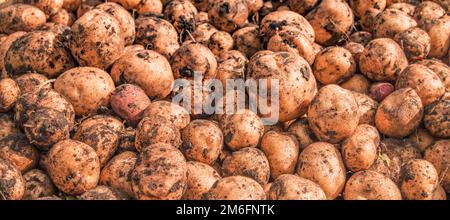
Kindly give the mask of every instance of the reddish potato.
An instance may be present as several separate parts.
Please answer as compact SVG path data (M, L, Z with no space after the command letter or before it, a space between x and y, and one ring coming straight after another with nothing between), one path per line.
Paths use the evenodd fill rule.
M374 99L379 102L380 102L383 100L393 92L394 92L394 87L392 84L385 82L378 82L380 83L375 83L370 86L370 97Z
M145 93L141 88L132 84L122 84L116 88L112 95L111 100L111 106L115 113L116 113L122 118L134 124L140 121L143 117L144 112L146 108L150 105L151 101Z

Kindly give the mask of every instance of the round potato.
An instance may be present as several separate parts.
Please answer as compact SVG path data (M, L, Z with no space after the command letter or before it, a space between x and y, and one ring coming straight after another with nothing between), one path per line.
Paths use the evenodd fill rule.
M356 63L352 55L349 51L342 47L332 46L334 47L328 47L323 50L317 54L313 67L313 72L317 80L326 85L329 84L338 84L344 81L353 75L356 69Z
M438 4L434 2L430 1L423 1L415 7L414 13L413 15L414 19L418 22L419 25L423 25L433 20L443 17L446 13L446 11Z
M97 186L96 188L92 189L91 189L87 191L81 195L79 197L80 200L126 200L127 196L122 192L116 189L105 186Z
M295 53L299 55L305 59L311 66L314 61L316 55L312 44L307 37L305 37L301 31L295 28L287 28L278 32L270 38L267 45L267 49L275 52L282 51L290 52Z
M446 88L446 91L450 91L450 70L449 66L448 66L442 62L436 59L425 59L418 62L416 63L424 65L436 73L440 78Z
M344 200L402 200L401 192L395 183L390 179L382 174L372 171L368 170L358 172L352 175L346 184L344 195Z
M403 32L413 27L417 26L417 22L414 19L404 12L399 10L395 9L388 8L382 12L375 18L374 25L374 29L373 33L375 38L394 38L398 34Z
M162 117L172 122L178 129L182 129L186 127L190 122L190 116L187 110L183 108L180 106L173 104L172 102L161 100L162 101L157 101L153 102L148 106L144 112L143 118L144 117L149 117L152 115L157 115Z
M444 17L430 21L432 22L423 28L426 30L431 39L431 48L429 53L429 57L438 58L443 58L447 55L450 48L450 41L448 37L446 37L450 35L450 17L448 16L444 16Z
M129 197L133 198L134 196L131 183L131 175L136 163L138 156L135 152L125 151L113 157L104 167L101 172L100 179L99 183L113 188L126 193Z
M150 105L151 101L150 100L143 89L138 86L131 84L122 84L116 88L112 95L111 100L111 106L114 112L122 118L126 120L132 124L137 124L143 117L144 112L146 108Z
M188 43L183 45L177 50L175 52L170 61L174 76L176 79L181 78L190 78L194 77L194 74L200 74L206 79L213 78L216 74L217 65L217 61L213 53L205 46L201 44L193 42L195 43Z
M8 162L0 158L0 198L3 200L20 200L24 196L25 190L25 181L20 172L15 166Z
M394 38L397 43L402 47L408 59L412 61L417 61L426 58L431 48L431 39L427 33L427 32L417 27L413 27L405 31L398 33Z
M382 11L385 9L386 5L386 0L350 0L349 3L354 12L357 17L363 17L365 12L370 9L377 9Z
M428 130L424 128L420 127L408 137L408 139L415 143L415 144L420 151L423 152L430 146L434 144L436 140L436 138L432 136Z
M182 144L180 132L174 124L165 118L155 115L151 115L151 116L143 118L138 125L136 129L135 146L138 151L141 152L147 147L153 144L160 143L166 143L171 145L174 147L179 148Z
M8 136L4 138L0 139L0 158L11 163L13 165L19 170L23 173L33 168L38 164L39 158L39 154L35 147L28 142L25 136L22 133L18 132Z
M412 159L402 166L401 173L401 182L400 187L402 194L405 199L412 200L431 200L438 185L439 178L438 173L434 167L431 163L425 160L419 159Z
M349 40L351 42L359 43L360 44L364 46L366 46L373 38L372 34L370 32L362 31L357 31L350 35Z
M444 187L446 192L450 192L450 140L440 140L435 143L431 146L425 150L424 159L432 163L439 175L439 179L440 183Z
M208 13L209 16L213 25L223 31L229 32L233 32L236 28L241 27L245 24L249 15L249 9L247 6L247 1L239 0L220 0L216 1L210 1Z
M287 28L289 29L294 28L300 31L312 42L314 42L315 36L315 30L308 21L301 15L292 11L274 11L265 16L264 17L261 22L261 28L260 33L266 36L267 39L269 39L278 31L283 30Z
M232 35L234 43L236 49L241 52L247 57L251 57L251 56L262 48L262 41L259 35L259 27L257 26L248 26L250 27L246 27L236 30Z
M340 84L341 87L348 90L364 94L369 94L369 88L371 83L370 82L364 75L360 74L355 74L347 80Z
M46 17L45 13L38 8L34 6L26 4L13 4L0 9L0 33L4 33L9 34L19 31L23 31L28 32L34 30L39 26L46 22Z
M187 164L187 177L186 190L183 195L182 199L191 200L199 200L204 199L206 194L217 181L221 179L221 178L218 172L214 170L214 168L206 164L200 162L192 161L188 161Z
M219 180L214 184L205 196L205 199L210 200L265 200L266 196L264 191L261 185L254 180L250 178L241 176L229 176L231 177L226 177Z
M17 40L17 39L26 34L26 32L18 31L20 32L15 32L8 35L1 41L0 42L0 71L3 70L5 70L6 72L5 65L5 56L13 42Z
M232 49L234 44L232 36L227 32L222 31L218 31L211 35L211 36L208 43L208 47L214 55L218 56L221 53Z
M96 6L95 8L106 12L113 16L118 22L120 29L120 33L124 41L125 46L130 45L134 42L136 29L134 19L129 12L122 7L120 5L113 2L107 2Z
M229 156L224 159L222 166L222 172L224 176L245 176L253 179L262 185L268 183L270 176L270 171L269 162L267 158L264 153L260 150L252 147L247 147L234 152Z
M259 144L260 139L264 133L264 126L261 119L259 118L257 114L249 110L243 109L245 110L240 110L234 114L227 117L227 121L225 123L225 128L223 129L224 141L230 149L234 151L239 150L246 147L255 147Z
M171 22L179 33L182 34L187 32L191 33L195 31L196 25L195 20L197 16L198 12L194 5L190 1L178 0L172 0L165 6L164 13L165 19Z
M75 21L76 19L76 15L64 9L62 9L50 17L50 20L51 22L63 25L70 27Z
M300 149L304 149L305 148L312 143L317 141L317 139L314 134L310 128L308 123L308 119L306 117L302 117L289 125L288 130L288 132L292 133L296 138L298 142Z
M25 187L26 189L24 194L23 199L34 200L40 198L54 195L55 191L55 188L50 178L47 174L42 171L37 169L33 169L24 174L23 177L25 181Z
M3 78L5 79L0 79L0 112L6 112L10 110L14 105L18 98L20 94L20 89L17 84L13 79L7 78Z
M300 177L296 175L288 174L283 174L274 180L269 190L268 195L268 200L327 200L326 196L324 192L319 185L310 180Z

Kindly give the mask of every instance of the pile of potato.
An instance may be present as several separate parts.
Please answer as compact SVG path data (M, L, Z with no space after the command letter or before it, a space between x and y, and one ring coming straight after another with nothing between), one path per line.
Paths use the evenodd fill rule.
M94 200L152 199L313 200L335 199L358 200L445 200L450 190L450 1L446 0L263 0L114 0L106 2L98 0L0 0L0 199L62 200L69 199ZM263 125L264 114L246 109L224 114L187 111L185 107L170 101L178 93L172 90L175 79L185 79L193 84L194 73L199 73L204 80L255 79L279 80L279 121L274 125ZM207 97L210 91L205 91L197 96ZM256 95L241 91L243 96Z

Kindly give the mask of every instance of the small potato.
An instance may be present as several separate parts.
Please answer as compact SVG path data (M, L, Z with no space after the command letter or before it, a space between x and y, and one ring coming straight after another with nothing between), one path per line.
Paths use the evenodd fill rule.
M450 116L450 97L446 96L436 102L431 104L425 108L425 111L423 120L425 128L434 136L440 138L450 138L450 121L448 120Z
M360 93L355 93L354 91L353 95L355 98L358 105L359 122L360 126L361 124L365 124L374 125L375 123L375 117L376 111L378 107L379 103L368 96Z
M55 191L55 188L50 178L47 174L42 171L37 169L33 169L24 174L23 177L25 181L25 185L26 189L24 194L23 199L31 200L35 200L39 198L50 196L54 195Z
M224 139L225 144L233 151L239 150L246 147L255 147L259 144L260 139L264 133L264 126L261 119L259 118L257 114L249 110L244 109L239 111L234 114L229 116L225 124L225 128L223 129Z
M15 41L22 36L26 34L26 32L18 31L20 32L15 32L8 35L6 38L1 41L0 42L0 71L2 70L6 70L5 67L5 56L13 42Z
M396 85L395 84L396 89L407 88L407 87L412 88L416 91L421 100L424 107L434 102L439 100L441 96L443 96L445 92L445 88L442 82L437 74L427 67L423 65L417 64L411 64L403 70L397 80Z
M246 27L236 30L232 35L236 49L241 52L247 57L251 57L251 56L262 48L262 44L263 44L259 35L259 27L257 26L249 26L251 27Z
M205 196L205 199L210 200L265 200L266 196L264 191L261 185L254 180L250 178L241 176L229 176L231 177L226 177L219 180L215 183Z
M183 195L182 199L189 200L199 200L204 199L205 194L206 194L217 181L221 179L221 178L218 172L214 170L214 168L206 164L200 162L190 161L187 164L187 179L186 190Z
M450 91L450 70L449 66L448 66L442 62L436 59L425 59L418 62L416 63L424 65L436 73L440 78L446 88L446 91Z
M445 190L442 186L438 185L438 186L433 195L432 201L433 200L447 200L447 196Z
M402 198L401 193L398 187L392 180L385 176L379 173L372 171L367 170L358 172L352 175L346 184L344 195L344 200L401 200Z
M115 88L113 81L108 73L100 69L93 67L76 67L65 72L57 78L54 84L55 90L62 94L73 106L76 115L79 116L95 113L100 107L109 105L111 95Z
M364 50L364 46L361 44L353 42L347 42L343 47L349 51L352 55L356 63L358 63L361 54Z
M133 198L134 196L131 183L131 175L135 166L138 156L135 152L125 151L113 157L104 167L101 172L100 179L99 183L113 188L126 193L129 197Z
M34 6L25 4L13 4L6 7L0 9L0 33L4 33L9 34L19 31L23 31L28 32L34 30L39 26L46 22L46 17L45 13L38 8Z
M208 43L208 47L214 55L218 55L224 51L227 51L232 49L234 44L232 36L227 32L222 31L218 31L211 35L211 36Z
M422 25L433 20L443 17L446 13L446 11L438 4L434 2L430 1L423 1L423 2L417 5L415 9L413 17L417 21L419 25Z
M431 39L431 47L430 51L428 55L429 57L438 58L443 58L447 55L450 48L450 41L448 37L450 34L450 17L448 16L444 16L444 17L432 21L423 29L427 31L427 32Z
M248 148L244 148L234 152L229 156L224 159L222 166L222 172L224 176L243 176L248 177L253 179L262 185L268 183L270 176L270 171L269 162L263 151L256 148L250 147Z
M354 33L350 35L349 40L352 42L358 43L364 46L366 46L373 38L372 34L368 32L364 31L357 31L359 32L354 32Z
M409 161L404 165L402 166L401 175L401 182L400 187L403 197L408 200L431 200L438 185L439 178L438 173L434 167L431 163L425 160L419 159L414 159Z
M419 28L415 27L402 32L397 34L394 39L403 49L408 59L412 61L417 61L426 58L431 48L431 40L427 32Z
M355 15L358 17L363 17L365 12L369 9L373 8L376 9L383 11L385 9L386 5L386 0L350 0L349 3L351 7L355 12Z
M311 42L314 42L315 36L315 32L313 28L309 22L301 15L292 11L276 11L264 16L261 22L261 28L260 33L266 36L267 39L270 39L276 32L281 30L295 28L302 32Z
M396 152L390 149L388 149L382 144L381 144L377 159L369 169L369 170L377 172L382 174L398 184L400 180L400 170L402 165L402 161L400 155Z
M312 143L317 141L317 139L309 126L307 117L303 117L290 124L288 128L288 132L292 133L296 138L298 142L300 149L304 149L305 148Z
M62 9L50 17L50 21L56 23L70 27L75 21L76 19L76 15L67 11L68 10Z
M408 61L402 49L394 40L386 38L379 38L369 42L360 56L359 66L362 73L366 75L369 79L379 81L392 81L396 80L398 76L408 64Z
M317 80L326 85L329 84L338 84L344 81L353 75L356 69L356 63L352 55L349 51L342 47L332 46L334 47L328 47L323 50L317 54L313 67L313 71L315 76Z
M355 172L369 169L372 164L374 163L377 158L377 153L380 142L380 136L376 128L367 124L363 124L358 126L353 134L342 143L342 157L345 164L347 168L351 171Z
M450 140L441 140L436 142L431 146L425 150L424 159L432 163L439 175L439 179L440 183L444 187L446 192L450 192Z
M385 138L381 143L381 144L383 148L387 148L387 150L395 152L399 155L402 165L412 159L419 159L423 158L416 144L408 139L403 139Z
M393 92L394 92L395 88L394 87L391 83L385 82L378 82L380 83L375 83L370 86L370 97L379 102L380 102L383 100Z
M213 165L218 157L222 148L223 144L223 136L222 131L217 124L211 121L198 119L191 122L183 129L181 135L182 140L182 144L181 151L185 154L186 159L200 162L205 163L209 165Z
M202 23L198 25L195 30L192 34L195 41L204 45L207 45L211 36L216 32L218 31L212 24L208 23Z
M53 86L49 83L48 78L41 74L33 73L26 73L14 79L16 80L17 85L20 89L20 93L22 94L34 92L41 89L49 89Z
M247 20L247 18L249 15L249 9L247 6L247 1L239 0L219 0L215 1L210 1L209 9L208 10L208 14L210 18L213 25L223 31L232 32L238 28L243 26Z
M96 188L92 189L91 189L87 191L81 195L79 197L80 200L126 200L127 196L122 192L116 189L105 186L97 186Z
M9 162L13 165L19 170L24 173L33 168L38 164L39 158L39 154L37 150L34 146L29 143L25 136L21 133L17 132L8 136L4 138L0 139L0 158L4 159L4 160Z
M351 91L360 93L365 94L369 94L369 88L371 83L370 82L364 75L360 74L355 74L347 80L341 83L340 86L343 88Z
M143 118L138 125L136 129L135 146L137 151L141 152L147 147L153 144L160 143L166 143L178 149L182 144L180 132L179 131L172 122L160 116L155 115L151 115L151 116Z
M328 199L335 199L342 191L344 187L346 176L346 171L339 151L331 144L324 142L317 142L310 145L302 151L299 157L296 174L302 177L310 180L318 184L324 191Z
M178 129L182 129L184 128L189 124L190 120L190 116L187 110L183 108L180 106L174 104L171 102L162 100L160 101L156 101L151 103L146 109L144 113L143 117L150 117L151 115L155 115L160 116L172 122Z
M234 59L229 59L219 63L216 73L216 79L220 80L222 84L224 90L226 89L227 81L227 80L234 79L244 79L245 75L245 64L243 64L242 60ZM221 104L216 104L219 105Z
M300 31L295 28L287 28L284 30L282 30L271 37L267 45L267 49L275 52L282 51L290 52L298 54L302 57L311 65L314 63L315 55L316 55L313 48L312 42L308 41L310 40L304 36L301 31Z
M210 22L209 17L207 12L203 11L199 11L197 15L196 20L197 25L200 24L204 23L208 23ZM209 0L204 1L206 2Z
M18 98L20 94L20 89L15 81L9 78L3 78L5 79L0 79L0 112L6 112L10 110L14 105Z
M289 8L296 12L300 14L303 14L309 11L315 7L320 1L318 0L288 0L287 2L289 6Z
M298 158L300 150L297 142L292 134L282 132L274 131L270 131L265 133L261 141L261 149L266 156L269 163L270 169L270 175L273 179L277 179L280 175L285 174L292 174L295 172L295 168Z
M174 77L177 79L180 78L192 78L194 75L194 73L200 74L205 79L213 78L216 74L217 65L217 61L213 53L205 46L201 44L197 43L188 43L183 45L177 50L171 58L170 61Z
M21 200L24 195L26 189L25 188L26 183L19 170L15 166L8 162L0 158L0 198L3 200Z
M300 177L296 175L288 174L284 174L275 179L270 188L268 194L268 199L271 200L325 200L327 199L326 195L319 185L310 180Z
M197 16L198 12L194 5L190 1L178 0L172 0L165 6L164 13L165 19L171 22L179 33L181 34L186 31L192 33L195 29L195 20Z
M145 109L149 106L151 102L144 90L143 90L138 86L131 84L122 84L116 88L111 97L111 106L114 112L124 119L134 124L138 123L142 119Z
M0 126L0 140L10 135L13 135L19 132L19 131L15 126L14 122L10 116L6 114L0 113L0 124L3 126Z
M423 106L417 93L411 87L397 90L384 99L380 104L375 115L375 125L381 133L393 137L405 137L414 131L419 125L423 115Z
M247 64L248 62L248 60L246 56L241 52L237 50L231 50L224 52L220 54L218 58L218 62L221 63L227 60L232 59L233 59L243 64Z
M124 126L122 122L115 118L111 116L101 115L96 115L94 116L82 121L78 126L77 130L73 136L73 139L84 143L88 145L93 148L98 156L101 168L103 167L112 156L115 152L117 150L120 138L120 133L124 130Z
M408 137L408 139L415 143L415 144L421 152L424 152L427 148L435 143L436 139L436 138L432 136L429 132L429 131L424 128L420 127Z
M113 16L118 22L120 29L120 34L121 34L124 41L125 46L130 45L134 42L135 36L135 29L136 31L134 19L129 12L122 7L118 4L111 2L107 2L96 6L95 8L106 12Z
M144 1L139 1L139 5L137 7L137 12L140 14L154 14L158 15L162 13L163 9L163 5L161 1L159 0L142 0ZM128 0L125 0L126 1Z
M187 182L187 166L186 161L181 152L176 148L164 143L157 143L144 148L139 156L131 176L132 182L132 189L137 199L144 200L172 200L181 199Z
M403 32L413 27L417 26L417 22L411 17L406 13L399 10L393 9L388 8L382 12L375 18L374 25L374 38L394 38L398 34Z
M49 175L53 182L59 190L70 195L79 195L87 191L96 187L99 179L100 171L100 164L99 159L93 148L81 142L68 139L57 143L50 150L48 156L47 170Z
M309 107L308 112L308 121L311 129L318 139L322 141L326 141L332 143L338 143L351 135L355 130L359 122L359 118L358 105L352 93L336 85L331 84L321 88Z

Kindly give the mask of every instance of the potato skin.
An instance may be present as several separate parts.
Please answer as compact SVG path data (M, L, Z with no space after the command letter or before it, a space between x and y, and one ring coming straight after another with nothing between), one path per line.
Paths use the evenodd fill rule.
M165 19L171 22L179 33L181 34L186 31L193 32L196 26L195 19L197 16L198 12L194 5L190 1L178 0L172 0L165 6L164 11L164 15Z
M364 94L368 94L369 92L370 82L364 75L360 74L355 74L347 80L341 83L340 86L345 89L355 92L361 93Z
M5 70L6 72L5 65L5 56L13 42L22 36L26 34L26 32L18 31L19 32L15 32L8 35L1 41L0 42L0 71L3 70Z
M322 141L326 141L332 143L338 143L352 134L355 130L359 122L358 106L356 100L351 92L333 84L331 84L321 88L309 107L308 112L308 121L311 129L318 139ZM345 124L341 123L345 120Z
M246 57L250 57L255 53L261 49L263 43L259 35L259 27L257 26L252 26L248 27L244 27L235 31L232 35L234 41L234 45L237 50L243 53Z
M440 179L440 183L444 187L446 192L450 192L450 172L448 167L450 166L450 140L440 140L435 143L431 146L425 150L424 159L432 163L439 175Z
M444 16L444 17L434 20L433 20L425 27L424 28L427 32L431 39L431 48L429 53L429 57L436 58L444 58L447 54L448 56L448 51L450 47L450 42L446 36L450 35L450 17L448 16Z
M37 169L34 169L27 172L23 175L25 182L26 189L24 194L23 199L32 200L34 200L40 198L54 195L55 191L55 188L50 178L47 174L42 171Z
M399 10L395 9L388 8L382 12L375 18L374 25L374 38L394 38L396 34L403 32L413 27L417 26L417 22L414 19L404 12Z
M182 129L186 127L190 122L190 116L187 110L183 108L168 101L160 100L161 101L156 101L151 103L146 109L143 117L148 117L152 115L157 115L165 118L173 123L178 129Z
M210 2L208 13L210 19L213 25L223 31L229 32L233 32L237 28L243 26L246 21L249 14L249 10L247 6L247 1L239 0L219 0Z
M299 158L296 170L296 174L302 177L310 180L318 184L324 191L328 199L334 199L341 193L344 187L346 176L346 170L339 152L333 145L325 142L317 142L310 145L301 152Z
M230 149L234 151L239 150L246 147L255 147L259 144L260 139L264 133L264 126L261 119L259 118L257 114L249 110L240 110L234 114L227 117L227 120L225 124L225 128L223 129L224 141Z
M438 173L434 167L431 163L425 160L419 159L412 159L402 166L401 175L401 183L400 187L402 194L405 199L412 200L431 200L436 189L438 185L439 178Z
M438 101L427 106L425 110L424 119L423 118L425 128L430 132L433 136L441 138L450 138L450 131L449 122L448 118L450 114L449 108L450 104L450 97L445 96Z
M385 176L379 173L372 171L369 170L357 172L351 176L346 185L344 193L344 199L347 200L402 200L401 192L397 186L392 180Z
M187 161L187 177L186 190L183 195L182 199L189 200L199 200L203 199L205 195L217 181L221 179L221 178L218 172L214 170L214 168L206 164L200 162L192 161Z
M420 98L414 90L410 88L398 89L392 93L381 102L377 110L375 117L375 124L380 133L393 137L404 137L410 134L418 127L423 115L423 106Z
M264 17L261 22L261 28L260 33L265 35L267 39L273 36L277 31L291 28L295 28L302 32L311 42L314 42L315 36L315 32L313 28L306 18L299 14L292 11L274 11L265 16Z
M39 26L46 22L46 17L45 13L37 8L37 7L25 4L13 4L6 7L0 9L0 33L4 33L9 34L19 31L23 31L28 32L34 30Z
M450 91L450 67L442 62L436 59L425 59L418 62L416 63L424 65L436 73L440 78L446 88L446 91Z
M316 54L315 54L313 46L309 39L304 36L302 32L294 28L287 28L279 32L278 32L270 38L267 45L267 49L275 52L279 51L283 51L295 53L301 56L311 65L313 64L314 60Z
M197 43L188 43L182 45L173 55L170 60L170 61L174 76L176 79L181 78L190 78L194 76L194 71L202 75L204 79L214 78L216 74L217 62L213 53L205 46L201 44Z
M282 132L274 131L270 131L265 133L261 141L261 149L266 156L269 163L270 171L270 175L273 179L277 179L280 175L285 174L292 174L295 172L295 168L298 158L300 150L297 142L295 138L292 134Z
M122 84L116 88L112 95L111 100L111 106L114 112L124 119L133 124L138 123L142 119L145 109L150 105L151 101L142 89L138 86L131 84Z
M131 183L131 175L135 166L138 157L137 153L129 151L125 151L115 156L110 160L108 162L101 171L100 179L99 183L113 188L126 193L132 199L134 196Z
M21 200L25 192L25 181L22 176L19 170L15 166L8 162L0 158L0 193L2 200Z
M374 125L375 123L375 117L376 111L378 107L379 103L368 96L363 94L354 92L353 95L358 105L359 122L360 126L361 124L365 124Z
M28 141L24 135L18 131L17 132L0 139L0 158L1 158L9 162L17 168L20 172L24 173L33 168L38 164L39 158L39 154L36 148L31 144Z
M324 192L319 185L310 180L300 177L296 175L288 174L284 174L276 178L272 184L269 190L268 195L268 200L326 200L326 196Z
M156 143L158 144L151 145L143 149L136 163L135 169L132 173L132 188L137 199L152 200L171 200L180 199L183 194L187 179L187 168L186 161L181 152L176 148L164 143Z
M419 25L423 25L428 22L433 20L438 19L446 14L446 11L438 4L434 2L430 1L423 1L415 7L413 18L417 21Z
M141 152L150 145L158 143L166 143L178 149L182 144L180 132L175 126L175 125L168 120L160 116L152 115L153 116L146 117L141 120L136 129L135 144L137 151Z
M76 67L65 72L57 78L54 84L55 90L64 95L73 106L75 110L76 115L79 116L95 113L101 106L109 106L111 95L115 88L114 83L108 73L100 69L93 67Z
M113 2L107 2L96 6L95 8L106 12L115 17L118 22L120 29L120 35L121 33L123 40L124 38L124 44L125 46L130 45L134 42L136 29L134 19L129 12L119 5Z
M395 35L394 39L403 49L408 59L412 61L416 61L420 60L425 59L430 51L431 47L431 39L427 32L422 29L414 27L399 33Z
M18 98L20 94L20 89L15 81L9 78L3 78L5 79L0 79L0 112L6 112L10 110L14 105Z
M19 132L19 131L15 126L13 119L7 114L0 113L0 124L2 125L0 128L0 140L10 135L13 135Z
M122 192L116 189L105 186L97 186L96 188L92 189L89 190L84 193L78 197L81 200L126 200L127 196Z
M222 166L222 170L223 176L245 176L253 179L262 185L268 183L270 176L270 171L269 162L267 158L264 153L260 150L256 148L248 147L249 148L244 148L234 152L229 156L224 159Z
M99 179L100 171L100 163L98 157L93 148L81 142L68 139L57 143L50 150L48 156L47 170L53 182L59 190L70 195L78 195L96 187Z
M229 176L231 177L226 177L219 180L215 183L205 196L205 199L210 200L265 200L266 196L264 191L261 185L254 180L248 177L238 176Z
M332 46L334 47L328 47L323 50L317 54L313 67L313 71L315 76L317 80L326 85L329 84L338 84L345 80L353 75L356 69L356 63L351 53L346 49L342 47Z

